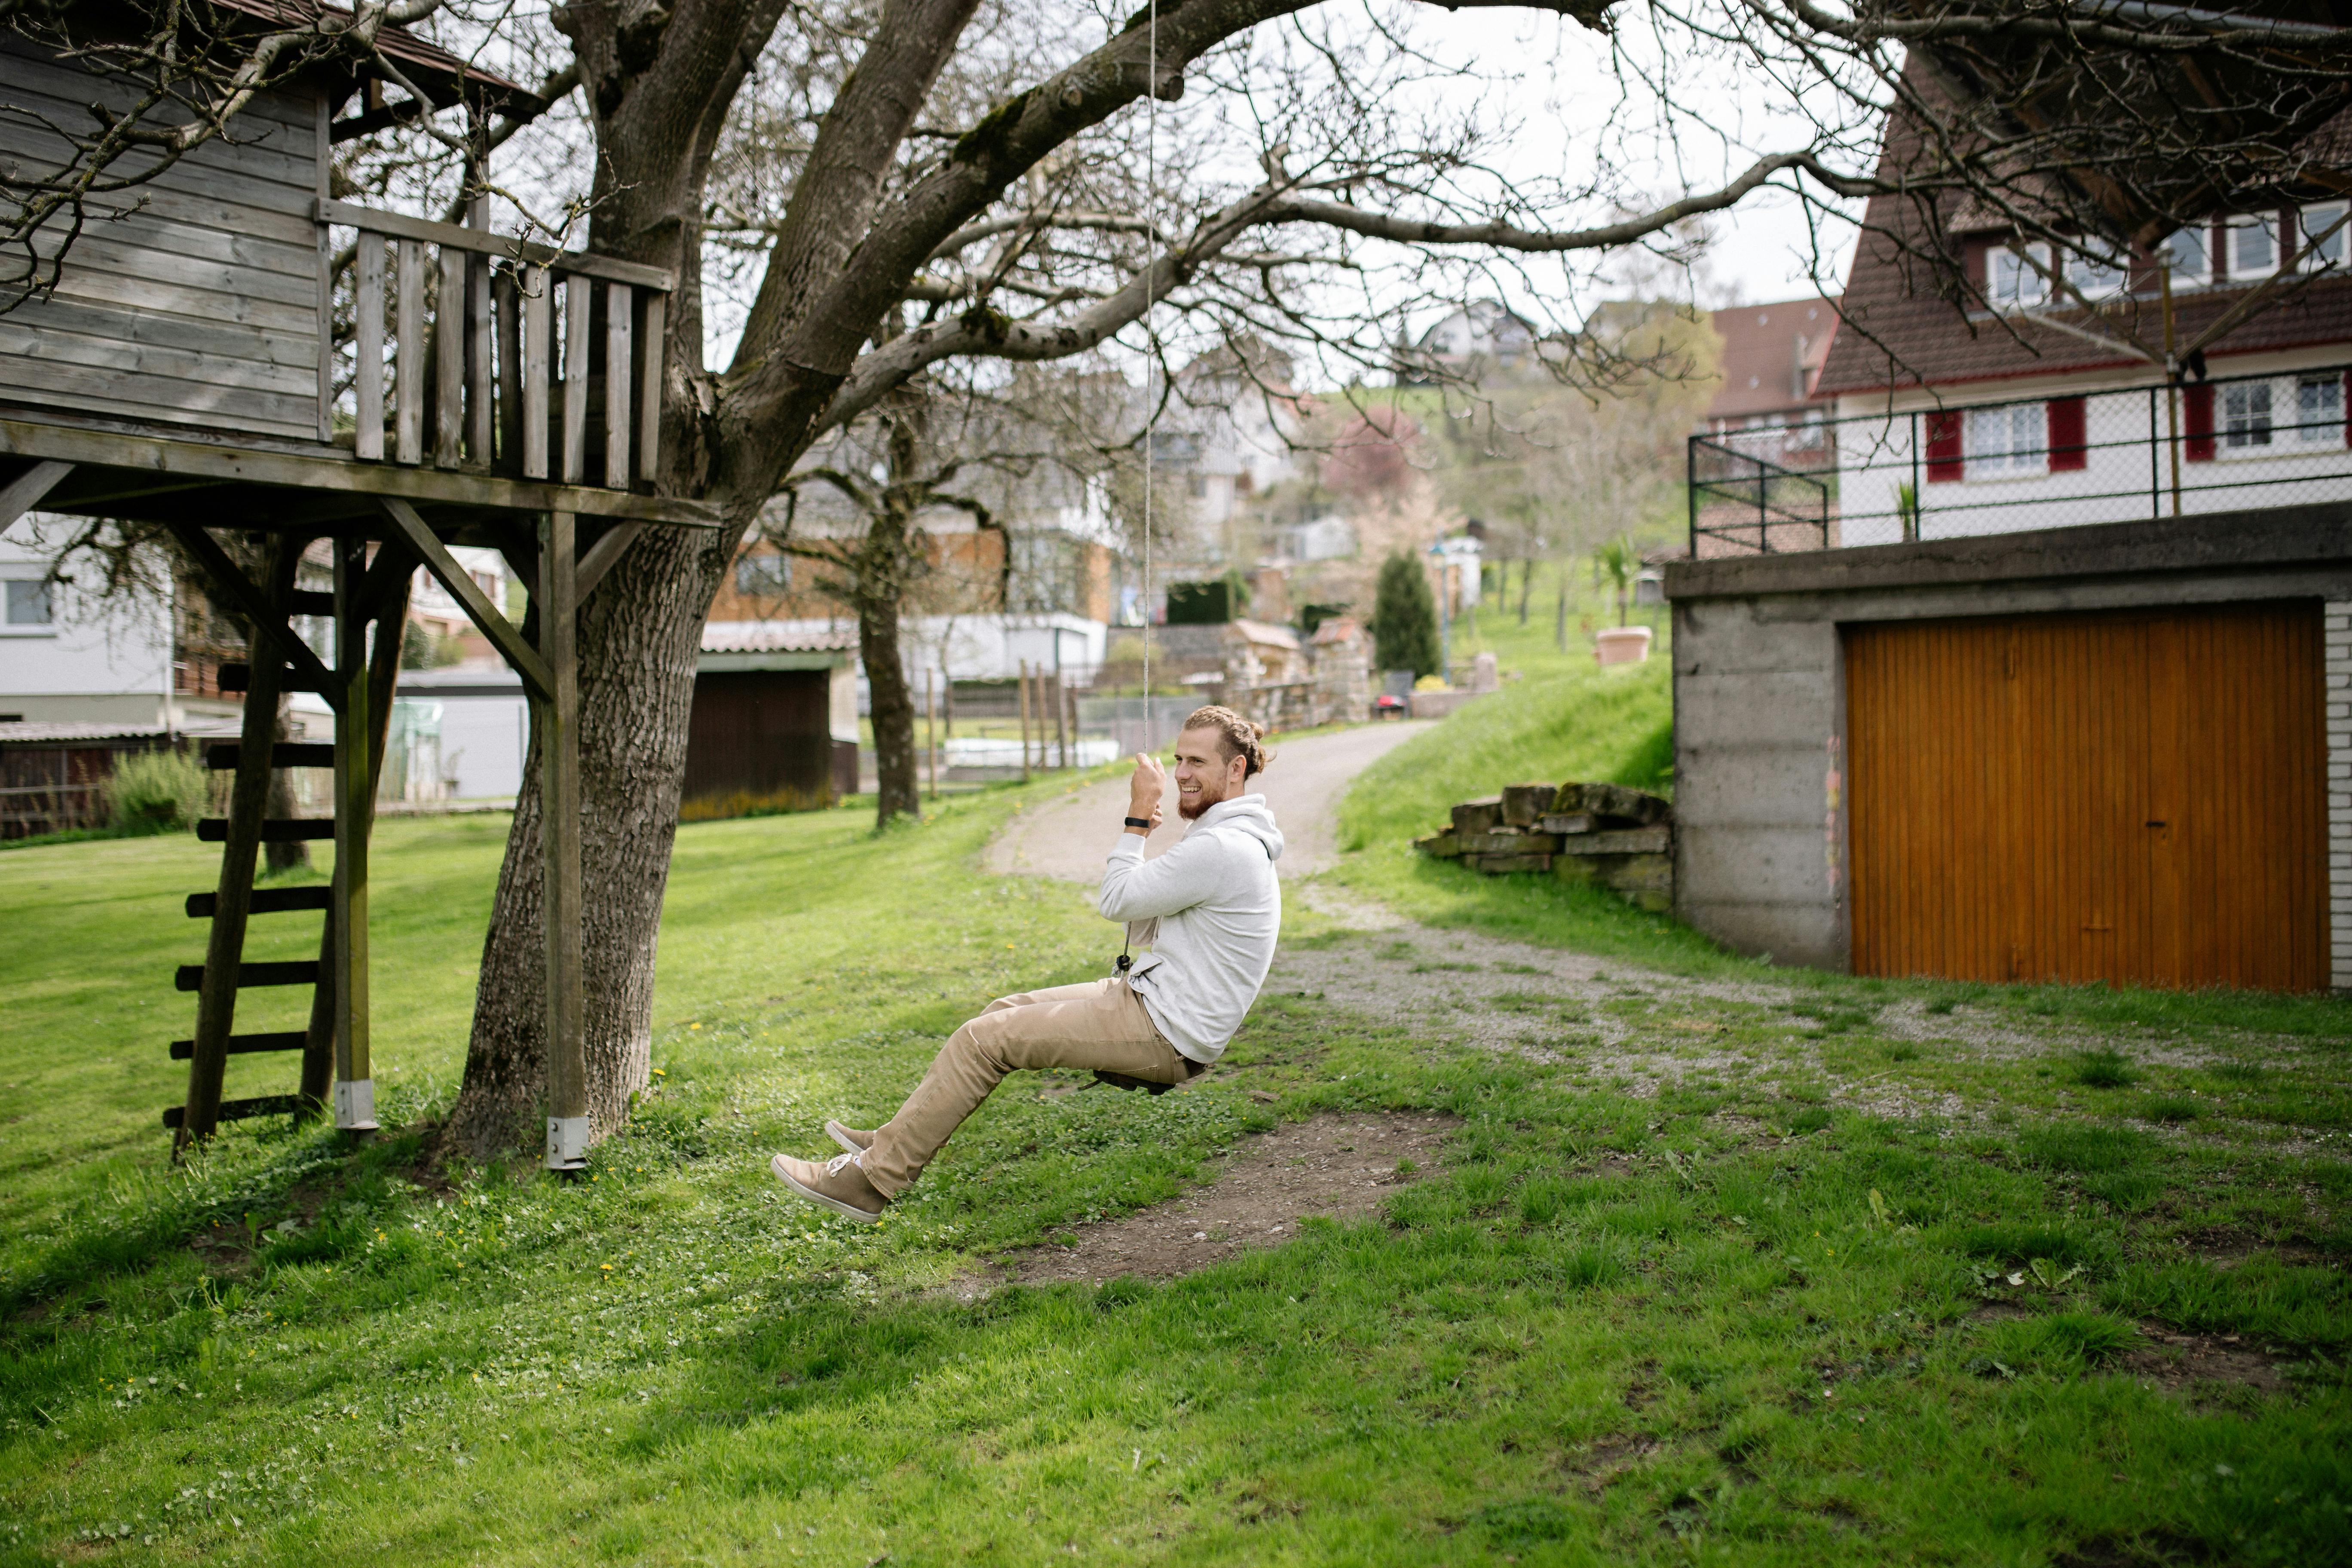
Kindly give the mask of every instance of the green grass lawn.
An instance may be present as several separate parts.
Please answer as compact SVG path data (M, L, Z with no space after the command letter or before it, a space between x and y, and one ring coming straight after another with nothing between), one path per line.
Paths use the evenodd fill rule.
M977 854L1010 808L1073 787L1066 778L945 802L930 823L875 837L863 809L686 826L672 869L654 1018L657 1088L580 1184L425 1162L424 1131L454 1092L503 818L386 822L374 859L378 1074L391 1135L353 1155L325 1131L244 1124L175 1173L155 1115L181 1089L163 1047L194 1016L169 973L201 952L178 899L207 884L214 856L182 839L59 845L5 856L15 929L0 953L0 1563L2317 1563L2352 1556L2347 1028L2340 1003L1807 980L1759 969L1652 918L1517 878L1433 882L1394 843L1437 803L1521 776L1607 776L1654 755L1659 668L1603 680L1561 661L1393 754L1350 801L1343 879L1425 921L1602 952L1628 976L1670 971L1706 988L1667 999L1632 984L1542 1016L1546 1051L1498 1052L1341 995L1268 994L1215 1076L1164 1099L1008 1083L882 1226L857 1228L788 1202L763 1172L770 1151L823 1153L822 1118L873 1119L895 1106L946 1030L995 993L1105 973L1116 935L1073 887L985 876ZM1439 1110L1459 1120L1440 1165L1364 1225L1309 1222L1300 1238L1168 1283L945 1291L973 1258L1166 1198L1247 1131L1326 1110ZM2148 1369L2138 1324L2239 1339L2284 1384L2168 1387ZM1645 1088L1594 1044L1602 1025L1688 1070ZM1293 901L1290 942L1411 947L1313 917ZM231 1093L282 1088L290 1063L239 1062ZM281 917L271 957L315 942L315 917ZM1465 1007L1549 1007L1507 994Z

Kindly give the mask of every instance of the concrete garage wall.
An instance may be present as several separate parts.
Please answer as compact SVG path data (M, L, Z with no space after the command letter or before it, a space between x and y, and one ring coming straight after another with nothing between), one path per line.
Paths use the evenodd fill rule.
M2305 598L2329 604L2328 745L2335 985L2352 986L2352 654L2343 619L2352 597L2352 505L2334 503L1919 543L1669 563L1664 584L1675 618L1676 913L1732 948L1782 962L1845 970L1850 963L1843 760L1845 720L1841 627L1864 624Z

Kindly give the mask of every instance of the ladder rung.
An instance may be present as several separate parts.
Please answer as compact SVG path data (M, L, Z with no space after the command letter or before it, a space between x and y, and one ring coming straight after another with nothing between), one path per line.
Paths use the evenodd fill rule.
M252 987L317 984L320 965L317 960L247 962L240 964L238 984L240 989ZM175 981L176 990L183 992L195 992L201 990L205 966L202 964L184 964L177 967Z
M331 907L331 887L324 884L281 889L257 889L251 892L248 911L253 914L325 910ZM188 894L185 911L191 919L211 918L217 911L217 892Z
M266 819L260 824L259 839L263 843L321 840L333 838L334 824L332 818L299 818L295 819ZM198 820L197 836L202 843L226 843L228 825L226 818L208 817Z
M311 742L274 742L271 749L272 768L312 767L331 768L334 763L334 749L331 743ZM232 771L237 767L241 749L239 742L215 742L206 747L206 767L213 771Z
M224 663L217 668L216 678L219 689L224 692L242 692L250 690L250 666L245 663ZM315 681L305 680L288 666L281 675L281 688L289 691L320 693L320 689Z
M286 608L289 615L325 616L331 616L334 613L334 599L331 592L313 590L293 590L289 594Z
M222 1101L216 1113L217 1120L225 1121L267 1115L298 1113L302 1108L302 1097L299 1094L284 1094ZM167 1129L177 1129L184 1123L185 1106L173 1106L163 1110L163 1123Z
M309 1041L306 1031L286 1031L230 1036L227 1045L227 1055L236 1055L305 1049ZM193 1058L195 1042L192 1039L173 1040L170 1047L170 1058L173 1060L189 1060Z

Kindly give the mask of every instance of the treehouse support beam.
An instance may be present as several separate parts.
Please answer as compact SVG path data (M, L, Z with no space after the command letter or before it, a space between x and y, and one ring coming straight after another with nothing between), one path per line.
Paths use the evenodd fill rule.
M370 990L368 968L368 837L373 816L373 782L369 740L375 726L366 636L365 542L341 537L333 541L333 592L336 624L334 684L337 705L333 778L336 855L329 915L332 997L335 1125L346 1132L367 1133L376 1130L370 1046Z
M555 1171L583 1168L591 1135L584 1054L580 775L577 670L574 644L579 593L575 569L573 514L560 511L545 514L539 535L541 654L551 677L551 689L532 702L533 724L539 737L542 790L541 851L544 858L542 902L546 952L546 1026L549 1098L545 1164Z

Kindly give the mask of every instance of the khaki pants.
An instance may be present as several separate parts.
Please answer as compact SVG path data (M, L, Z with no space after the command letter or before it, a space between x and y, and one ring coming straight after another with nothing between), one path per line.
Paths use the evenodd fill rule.
M1160 1037L1139 996L1121 977L998 998L952 1035L901 1110L879 1130L860 1163L868 1179L884 1194L893 1196L911 1184L941 1146L1010 1070L1070 1068L1112 1071L1153 1083L1179 1084L1202 1070Z

